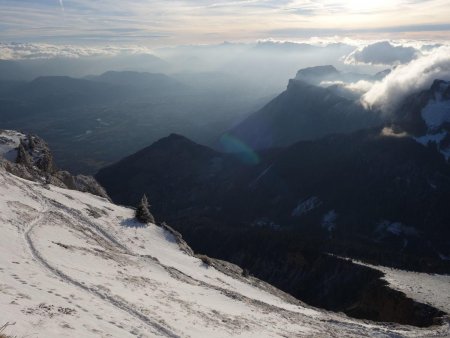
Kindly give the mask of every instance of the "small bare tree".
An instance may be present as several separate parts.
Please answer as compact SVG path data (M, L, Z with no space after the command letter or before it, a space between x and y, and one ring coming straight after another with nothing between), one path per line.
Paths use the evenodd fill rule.
M145 194L144 194L136 210L135 216L137 220L143 223L155 223L155 220L149 209L150 207L148 200Z

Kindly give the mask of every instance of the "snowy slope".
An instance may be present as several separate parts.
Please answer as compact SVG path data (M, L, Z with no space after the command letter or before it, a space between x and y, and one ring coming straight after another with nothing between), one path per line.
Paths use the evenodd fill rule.
M133 210L111 204L107 200L86 193L54 187L46 188L37 183L26 181L0 170L0 326L6 322L17 323L7 328L6 333L19 337L152 337L157 336L180 337L400 337L440 337L450 334L449 325L422 329L404 326L378 324L350 319L344 316L314 309L304 305L252 278L241 278L221 272L183 251L172 234L154 225L143 227L132 220Z

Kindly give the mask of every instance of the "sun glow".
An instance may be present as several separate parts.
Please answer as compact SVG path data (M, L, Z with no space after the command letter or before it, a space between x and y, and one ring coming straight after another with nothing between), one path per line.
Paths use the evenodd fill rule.
M180 1L148 0L132 1L106 0L100 1L70 0L32 1L0 0L0 31L3 39L8 41L21 40L29 41L44 36L65 43L92 41L117 42L117 32L127 32L120 35L120 39L124 41L142 42L151 39L153 44L180 44L221 42L227 40L237 40L244 41L268 38L296 38L302 36L331 35L342 34L343 30L359 30L361 35L372 37L382 30L402 37L406 35L414 37L428 38L437 36L447 38L450 25L450 7L447 0L286 0L240 0L228 1L224 0ZM102 20L98 19L97 13L101 13Z
M354 12L367 12L375 10L380 10L392 8L393 4L395 4L395 1L381 0L364 1L360 0L349 0L345 2L345 6L349 11Z

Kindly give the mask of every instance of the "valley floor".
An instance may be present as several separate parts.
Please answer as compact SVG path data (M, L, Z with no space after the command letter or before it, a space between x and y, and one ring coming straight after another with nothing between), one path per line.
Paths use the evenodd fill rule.
M145 227L133 220L133 210L112 204L104 199L91 195L25 181L0 170L0 327L5 323L15 324L7 327L4 333L20 338L25 337L153 337L158 336L181 337L444 337L450 334L450 323L423 329L407 326L361 321L310 307L251 277L245 278L236 273L238 268L224 263L220 270L206 264L185 250L174 235L160 227L153 225ZM410 275L387 273L387 279L408 294ZM419 282L423 290L435 286ZM450 293L442 295L443 303ZM425 292L423 301L429 297ZM415 297L420 293L412 292Z

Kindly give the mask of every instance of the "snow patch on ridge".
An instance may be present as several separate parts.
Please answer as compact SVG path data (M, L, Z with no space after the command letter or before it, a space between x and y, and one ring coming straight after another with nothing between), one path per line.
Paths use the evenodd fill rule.
M291 215L294 217L299 217L315 209L320 206L322 202L318 197L314 196L310 197L305 200L301 200L295 209L293 210Z
M335 210L331 210L323 216L321 226L326 229L330 232L336 229L336 222L338 215Z
M393 222L385 220L379 222L376 229L377 232L387 232L392 234L396 236L416 236L418 235L418 231L413 227L407 226L403 224L400 222Z
M440 127L445 123L450 123L450 101L442 101L438 98L437 100L430 101L424 109L423 109L421 114L423 119L427 125L430 130L435 130Z
M443 145L445 139L449 137L448 130L448 125L450 122L450 100L445 95L450 85L448 82L440 81L433 95L433 97L421 111L421 116L428 129L427 134L414 138L416 141L425 146L431 143L435 143L441 153L448 160L450 157L450 147L446 145Z
M445 131L442 132L434 134L426 134L422 136L414 138L417 142L425 146L430 142L439 144L440 142L444 140L447 135L447 132Z

